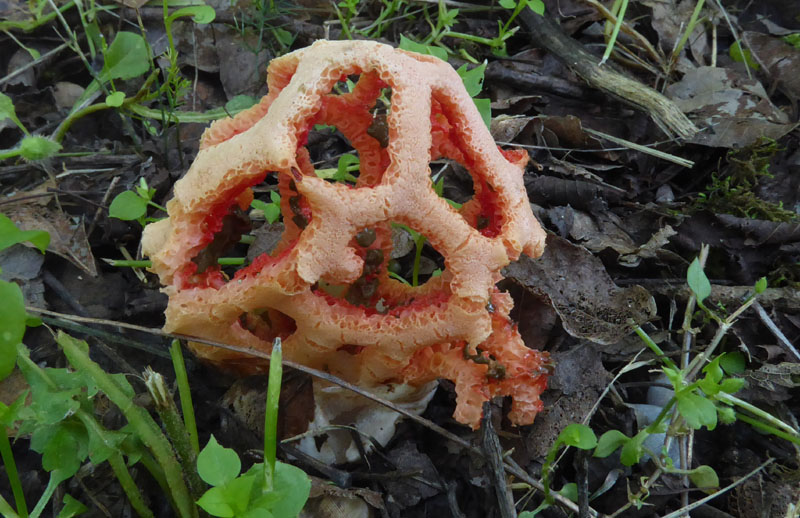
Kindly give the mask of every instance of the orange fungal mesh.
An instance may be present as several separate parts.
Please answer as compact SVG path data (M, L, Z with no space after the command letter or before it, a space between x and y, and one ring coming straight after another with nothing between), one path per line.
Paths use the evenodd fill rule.
M444 61L365 41L321 42L271 61L268 71L269 94L251 109L211 125L202 137L200 153L185 176L175 184L175 196L167 205L169 218L146 227L142 247L169 296L165 330L220 341L269 352L273 338L282 337L284 357L369 387L392 381L419 384L443 377L454 381L457 394L456 419L475 428L480 422L482 403L495 396L512 396L511 422L519 425L531 423L541 407L539 396L546 386L546 355L526 347L508 317L513 301L495 288L503 267L523 253L536 258L543 252L544 233L531 212L521 176L528 157L523 150L499 150L455 71ZM263 254L229 279L217 266L201 270L193 260L213 241L224 220L251 203L252 188L268 175L277 175L285 233L272 255ZM445 272L415 288L390 278L387 267L392 250L391 223L403 224L421 233L444 258ZM306 146L307 134L315 124L332 124L351 142L361 161L356 185L329 182L315 176ZM458 211L433 191L428 163L444 157L464 165L474 180L475 196ZM191 344L198 356L240 372L253 372L264 368L251 358L226 350ZM337 81L359 76L351 93L331 93ZM374 110L382 95L390 94L390 107L382 122Z

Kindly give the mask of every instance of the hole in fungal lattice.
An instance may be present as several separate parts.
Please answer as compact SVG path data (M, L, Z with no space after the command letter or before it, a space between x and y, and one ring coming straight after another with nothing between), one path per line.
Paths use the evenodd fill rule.
M405 225L394 223L383 223L359 230L349 244L363 260L362 270L358 278L350 284L331 284L321 280L314 286L315 294L328 298L330 304L343 304L363 308L365 312L389 313L414 303L420 297L415 287L421 287L432 278L442 275L444 268L444 257L429 244L424 236Z
M389 142L389 132L387 118L391 105L391 90L373 72L357 75L344 76L333 88L331 92L322 96L319 111L310 119L305 139L299 135L298 163L308 162L306 174L313 173L329 181L347 183L361 187L376 185L389 163L387 149Z
M449 113L455 108L451 106L449 101L439 100L436 94L432 97L431 130L432 137L431 158L431 171L434 187L441 196L452 201L451 205L461 204L457 208L467 223L489 237L497 236L502 226L503 220L496 193L487 178L487 172L479 170L480 161L468 145L470 138L469 129L452 122L459 119L457 114ZM441 187L437 187L442 163L449 164L441 174L444 179Z
M405 225L397 223L392 223L392 247L391 258L388 265L389 275L392 279L411 287L421 286L429 280L442 274L445 268L445 259L430 243L424 235Z
M271 343L276 337L280 337L283 341L296 331L296 323L291 317L273 308L265 308L244 313L241 314L237 322L240 327L264 342Z

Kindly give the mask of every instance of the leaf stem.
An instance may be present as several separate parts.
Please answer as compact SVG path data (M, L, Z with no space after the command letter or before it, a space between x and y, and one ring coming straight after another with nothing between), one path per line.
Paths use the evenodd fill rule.
M14 498L17 511L16 513L22 518L28 518L28 513L27 506L15 461L5 426L0 425L0 455L7 474ZM5 512L0 509L0 513L5 517Z
M189 435L189 439L195 454L199 453L199 441L190 387L187 374L181 346L179 340L175 339L171 342L170 352L176 377L184 423L184 425Z
M100 366L89 358L87 352L83 351L79 341L60 331L57 340L73 368L91 377L100 389L120 410L126 418L133 431L137 434L142 442L152 453L163 470L175 504L177 513L182 518L197 518L197 509L184 481L181 467L174 454L171 445L155 421L143 408L136 405L117 384L115 380L105 373Z
M273 344L270 360L269 374L266 404L264 435L264 463L266 490L271 492L273 485L276 459L277 437L277 421L280 392L282 377L282 346L280 337L276 337Z

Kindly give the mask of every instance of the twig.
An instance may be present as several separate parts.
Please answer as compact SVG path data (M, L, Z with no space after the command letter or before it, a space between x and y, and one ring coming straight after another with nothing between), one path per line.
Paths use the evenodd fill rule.
M112 179L101 201L100 205L96 210L89 228L86 233L86 238L88 240L96 226L101 214L107 203L111 193L121 177L117 176Z
M393 410L398 413L447 439L463 448L483 457L484 455L480 448L429 420L408 411L359 387L327 373L290 361L283 360L284 365L317 378L342 387ZM139 331L171 339L181 339L225 349L269 361L270 355L261 351L185 335L168 333L158 328L152 328L116 321L65 314L26 305L26 310L33 313L55 317L71 321L116 327ZM535 479L509 457L503 461L505 471L513 475L543 493L544 487L540 480ZM567 510L574 513L578 513L578 506L572 501L557 493L552 493L553 499ZM602 518L601 514L590 508L590 516Z
M587 133L607 140L614 143L639 152L653 156L660 159L672 162L683 167L689 168L693 167L695 163L693 161L667 153L620 138L595 130L583 126L583 130Z
M800 359L800 353L792 344L781 330L777 326L767 313L761 304L757 301L754 301L753 306L762 322L772 333L776 337L778 341L799 359Z
M486 470L494 487L498 505L498 510L501 518L517 518L513 500L503 469L503 457L502 448L492 422L492 408L490 402L485 402L483 406L483 416L481 426L481 444L487 463Z
M62 44L42 55L37 59L30 62L22 66L0 79L0 85L2 85L31 68L41 63L52 56L60 52L69 46L67 42Z
M774 461L774 459L770 458L748 474L711 495L709 495L685 507L662 517L663 518L677 518L715 498L736 487L755 475Z
M521 12L519 17L523 26L532 33L532 40L553 54L592 86L600 89L649 114L652 120L668 135L674 135L686 139L693 137L699 130L674 103L658 92L612 69L608 66L599 67L595 56L589 53L581 44L564 34L553 21L526 8Z

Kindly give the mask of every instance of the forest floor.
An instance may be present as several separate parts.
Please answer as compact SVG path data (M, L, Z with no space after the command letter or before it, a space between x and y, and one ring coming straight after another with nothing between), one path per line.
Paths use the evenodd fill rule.
M0 448L6 470L0 470L0 496L21 515L11 457L29 510L46 494L32 515L136 516L116 467L108 464L79 418L85 411L122 441L129 419L92 383L59 377L69 363L55 338L58 329L89 342L92 359L110 373L123 373L136 394L128 399L155 413L141 373L149 365L175 387L169 337L159 334L168 300L141 253L142 225L163 218L175 184L197 157L201 136L211 121L250 107L267 93L266 72L269 61L322 39L373 40L446 58L460 73L502 149L522 148L531 156L523 177L532 210L548 234L543 257L511 263L498 286L515 300L511 316L526 347L549 352L551 372L542 410L532 425L516 427L506 418L511 402L497 397L486 408L482 429L474 431L453 419L455 385L444 379L419 420L401 420L391 440L368 453L345 416L326 432L359 443L354 461L332 465L306 458L289 441L278 447L278 457L315 477L303 517L440 517L587 516L735 518L800 517L800 290L800 73L800 2L720 0L646 0L602 3L591 0L468 2L417 0L264 2L186 4L121 0L110 2L0 0L0 214L0 295L11 301L20 288L29 317L39 317L45 325L24 329L25 315L0 309L0 330L23 329L26 350L14 365L19 339L7 333L0 344L0 422L8 428L11 450ZM265 375L240 379L185 352L201 448L213 437L238 453L245 468L263 459ZM275 177L255 191L248 241L229 240L210 257L242 256L245 266L295 223L281 222ZM414 233L398 229L392 240L392 268L408 284L446 272L446 260ZM340 131L318 127L309 132L306 148L315 167L337 181L358 174L358 155ZM304 432L315 410L311 376L285 368L277 438L288 439ZM125 453L129 473L152 517L183 515L172 496L123 442L109 441ZM474 195L469 170L449 159L431 162L441 196L462 204ZM33 383L35 372L49 372L60 386ZM35 248L41 233L19 234L18 229L49 234L46 254ZM548 503L541 484L559 498ZM240 263L221 270L231 276Z

